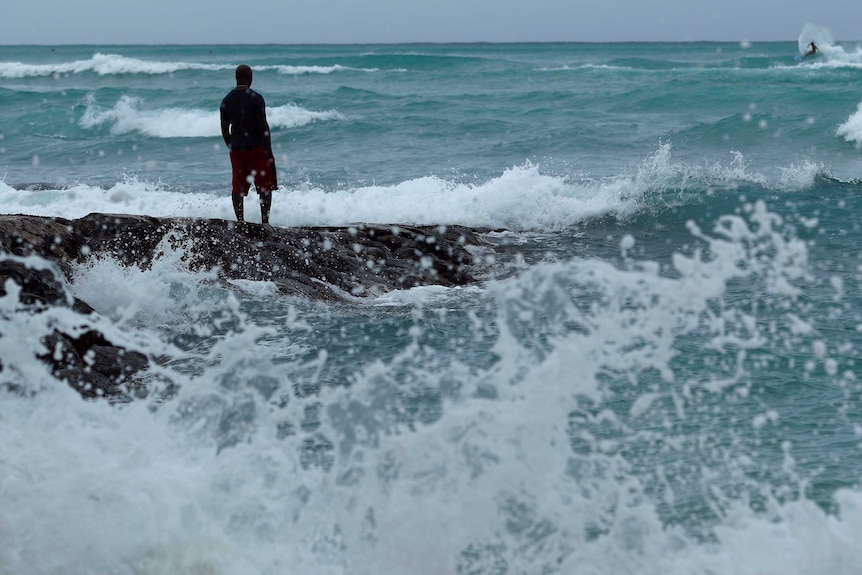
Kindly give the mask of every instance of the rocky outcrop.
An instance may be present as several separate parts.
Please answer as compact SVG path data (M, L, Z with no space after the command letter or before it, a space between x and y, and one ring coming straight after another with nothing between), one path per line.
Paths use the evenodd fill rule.
M72 280L71 264L95 257L110 257L123 264L146 268L166 250L178 250L190 271L214 270L223 281L240 279L273 282L283 294L323 300L350 300L378 295L394 290L426 285L460 286L475 282L474 272L480 252L491 249L482 239L481 231L455 226L405 226L361 224L339 227L274 228L257 224L214 219L170 218L109 214L92 214L76 220L20 215L0 215L0 252L14 256L0 259L0 295L6 295L6 283L9 279L20 287L19 300L36 311L53 305L67 306L84 315L94 313L90 305L73 297L66 283ZM117 346L93 329L76 335L56 331L43 342L47 351L37 351L37 356L49 363L54 375L69 382L85 397L124 397L135 374L146 368L148 360L143 354ZM54 263L58 272L27 264L23 258L35 255Z
M479 231L455 226L403 226L361 224L353 226L329 227L274 228L257 224L214 219L172 218L103 214L91 214L76 220L30 216L0 216L0 250L19 255L38 254L63 266L95 256L110 256L124 264L146 267L165 249L181 250L190 270L217 270L221 278L275 282L284 294L329 300L378 295L393 290L425 285L457 286L475 282L470 270L474 267L476 250L486 248Z
M42 347L33 350L33 355L47 364L56 377L67 382L85 398L105 397L115 400L126 400L136 387L130 378L148 365L148 359L144 354L115 345L104 337L99 331L86 328L83 321L83 329L66 332L56 329L41 340ZM17 291L17 307L10 309L6 307L0 315L25 312L40 313L52 306L67 307L84 316L94 314L92 307L71 295L65 278L56 266L37 267L21 258L0 258L0 296L6 297L13 291ZM21 337L11 329L15 322L5 321L0 329L0 337ZM26 389L26 382L6 380L6 385L14 389ZM0 357L0 372L4 368Z

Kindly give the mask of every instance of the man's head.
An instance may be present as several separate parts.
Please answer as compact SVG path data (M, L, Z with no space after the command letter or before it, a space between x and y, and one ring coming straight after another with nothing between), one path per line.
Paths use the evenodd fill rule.
M252 71L251 67L245 64L242 64L237 67L235 72L236 82L237 86L246 86L250 87L252 83Z

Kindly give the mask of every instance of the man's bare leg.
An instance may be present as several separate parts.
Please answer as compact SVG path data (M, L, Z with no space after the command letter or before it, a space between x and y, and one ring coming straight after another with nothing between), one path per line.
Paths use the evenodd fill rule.
M269 192L263 192L259 194L260 198L261 214L261 224L269 224L269 216L271 208L272 196L272 191Z
M244 196L241 194L232 194L232 198L233 206L237 221L244 222Z

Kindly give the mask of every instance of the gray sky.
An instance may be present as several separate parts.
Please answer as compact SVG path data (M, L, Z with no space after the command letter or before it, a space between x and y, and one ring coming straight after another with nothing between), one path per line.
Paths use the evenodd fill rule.
M828 29L835 40L853 41L862 38L862 6L858 0L731 0L705 2L701 0L79 0L0 0L0 20L4 21L0 44L114 44L206 43L221 44L252 43L334 43L568 41L755 41L796 40L804 25L809 22Z

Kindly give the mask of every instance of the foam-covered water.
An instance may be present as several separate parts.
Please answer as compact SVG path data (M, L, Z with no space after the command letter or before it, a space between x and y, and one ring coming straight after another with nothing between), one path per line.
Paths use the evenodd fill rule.
M513 574L517 573L854 574L860 561L862 390L856 374L862 325L857 116L860 96L847 87L857 67L858 47L831 42L817 26L802 29L800 50L814 37L822 47L819 59L796 63L797 43L760 44L74 47L0 47L0 204L3 212L77 218L92 212L231 218L226 157L215 113L237 62L255 68L255 86L267 99L280 175L271 221L276 226L374 223L464 225L485 228L497 254L482 261L484 282L467 288L420 288L340 305L285 297L266 282L217 283L214 274L188 271L180 250L166 245L150 269L125 268L107 258L76 265L72 290L100 313L83 319L70 310L24 311L12 283L0 303L0 381L17 389L0 393L0 574ZM54 328L72 332L89 327L156 358L148 375L151 395L120 405L84 401L32 355Z

